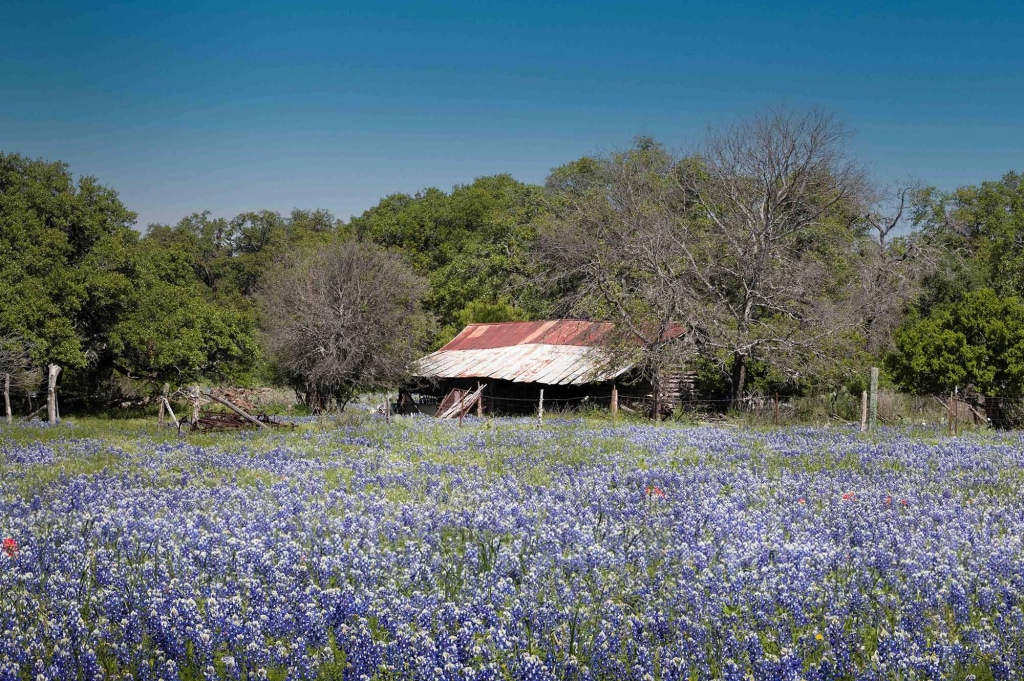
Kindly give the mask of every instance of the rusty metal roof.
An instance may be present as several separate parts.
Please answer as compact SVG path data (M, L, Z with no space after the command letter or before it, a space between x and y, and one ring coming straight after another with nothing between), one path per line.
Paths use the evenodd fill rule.
M553 320L547 321L487 323L471 324L440 350L444 351L476 349L488 349L528 344L562 345L577 346L597 346L614 328L614 324L607 322L596 322L576 320Z
M602 341L615 328L612 323L569 320L472 324L441 349L419 360L414 367L414 374L423 378L477 378L558 385L576 385L610 380L629 370L630 366L607 368L607 356L599 347Z

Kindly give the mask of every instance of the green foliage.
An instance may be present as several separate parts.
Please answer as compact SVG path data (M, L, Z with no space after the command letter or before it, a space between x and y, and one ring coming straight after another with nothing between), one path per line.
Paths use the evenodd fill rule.
M507 300L512 309L512 319L541 315L546 303L527 286L531 265L528 251L536 236L535 221L544 210L540 188L518 182L508 175L477 178L472 184L456 186L449 195L432 187L412 196L401 194L391 195L352 221L349 227L359 237L389 248L398 249L420 274L428 278L430 288L424 306L438 318L440 330L436 344L460 330L464 320L490 306L499 311Z
M936 307L929 316L909 319L898 331L895 338L896 350L889 358L888 367L900 385L909 390L926 393L947 392L958 386L962 389L971 386L983 394L992 396L1021 394L1024 389L1024 304L1016 297L999 297L992 289L980 289L963 295L961 300Z
M954 301L966 292L984 287L993 289L998 296L1024 296L1024 175L1010 171L1000 181L987 181L977 186L965 186L947 194L930 189L920 192L916 207L916 223L933 242L940 245L947 257L928 280L928 289L922 303L922 308Z
M254 307L241 297L259 263L224 260L222 244L232 225L201 215L187 218L187 229L156 228L144 239L131 227L136 217L121 204L115 192L86 177L75 183L65 164L29 160L13 154L0 156L0 334L22 338L31 349L31 360L37 367L53 362L65 368L61 391L66 397L94 400L113 372L158 383L168 381L177 385L207 377L244 377L258 357ZM254 259L263 250L252 246L271 216L261 214L236 223L246 256ZM226 274L233 275L229 285L219 286Z
M461 310L456 315L456 323L442 328L435 345L444 345L452 339L463 329L470 324L479 323L494 323L514 321L526 321L530 319L529 313L513 304L507 298L501 298L496 301L476 300L471 301Z
M85 176L76 183L65 164L28 159L16 154L0 154L0 333L15 334L30 343L33 361L38 364L53 362L69 368L83 368L104 352L111 325L131 307L139 275L135 249L139 238L131 227L136 215L123 206L114 191Z
M155 279L147 281L134 309L112 329L110 345L116 367L127 375L178 385L194 382L204 377L243 379L257 357L254 310L239 310L218 304L197 284L182 286Z

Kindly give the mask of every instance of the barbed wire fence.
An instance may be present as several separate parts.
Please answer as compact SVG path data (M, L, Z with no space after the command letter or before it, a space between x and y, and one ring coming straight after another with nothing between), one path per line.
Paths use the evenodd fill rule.
M669 421L717 422L735 420L765 425L832 424L862 425L863 412L862 397L841 391L807 395L785 395L750 393L737 401L724 397L685 396L674 400L657 400L651 395L618 396L618 411L627 416L655 417L654 410L660 407L662 419ZM912 394L879 390L877 401L877 420L882 426L917 425L947 427L951 432L982 427L1024 429L1024 395L985 396L974 394ZM529 416L543 412L550 416L611 412L614 398L606 393L565 397L549 397L543 401L538 398L484 395L482 413L491 416L510 415ZM441 398L429 398L417 405L421 413L430 414ZM478 413L474 407L466 415L472 416Z

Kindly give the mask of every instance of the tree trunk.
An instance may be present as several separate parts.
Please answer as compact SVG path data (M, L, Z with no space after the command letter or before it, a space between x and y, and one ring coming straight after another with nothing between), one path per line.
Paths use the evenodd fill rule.
M734 353L734 357L731 380L732 396L732 401L730 407L737 410L742 408L742 402L746 379L746 370L745 357L739 353Z

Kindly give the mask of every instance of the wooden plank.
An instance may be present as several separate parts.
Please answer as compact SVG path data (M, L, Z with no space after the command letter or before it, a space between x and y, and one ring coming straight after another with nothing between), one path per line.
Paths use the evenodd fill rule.
M165 396L163 399L163 405L166 409L175 426L178 427L179 423L173 411L167 398Z

